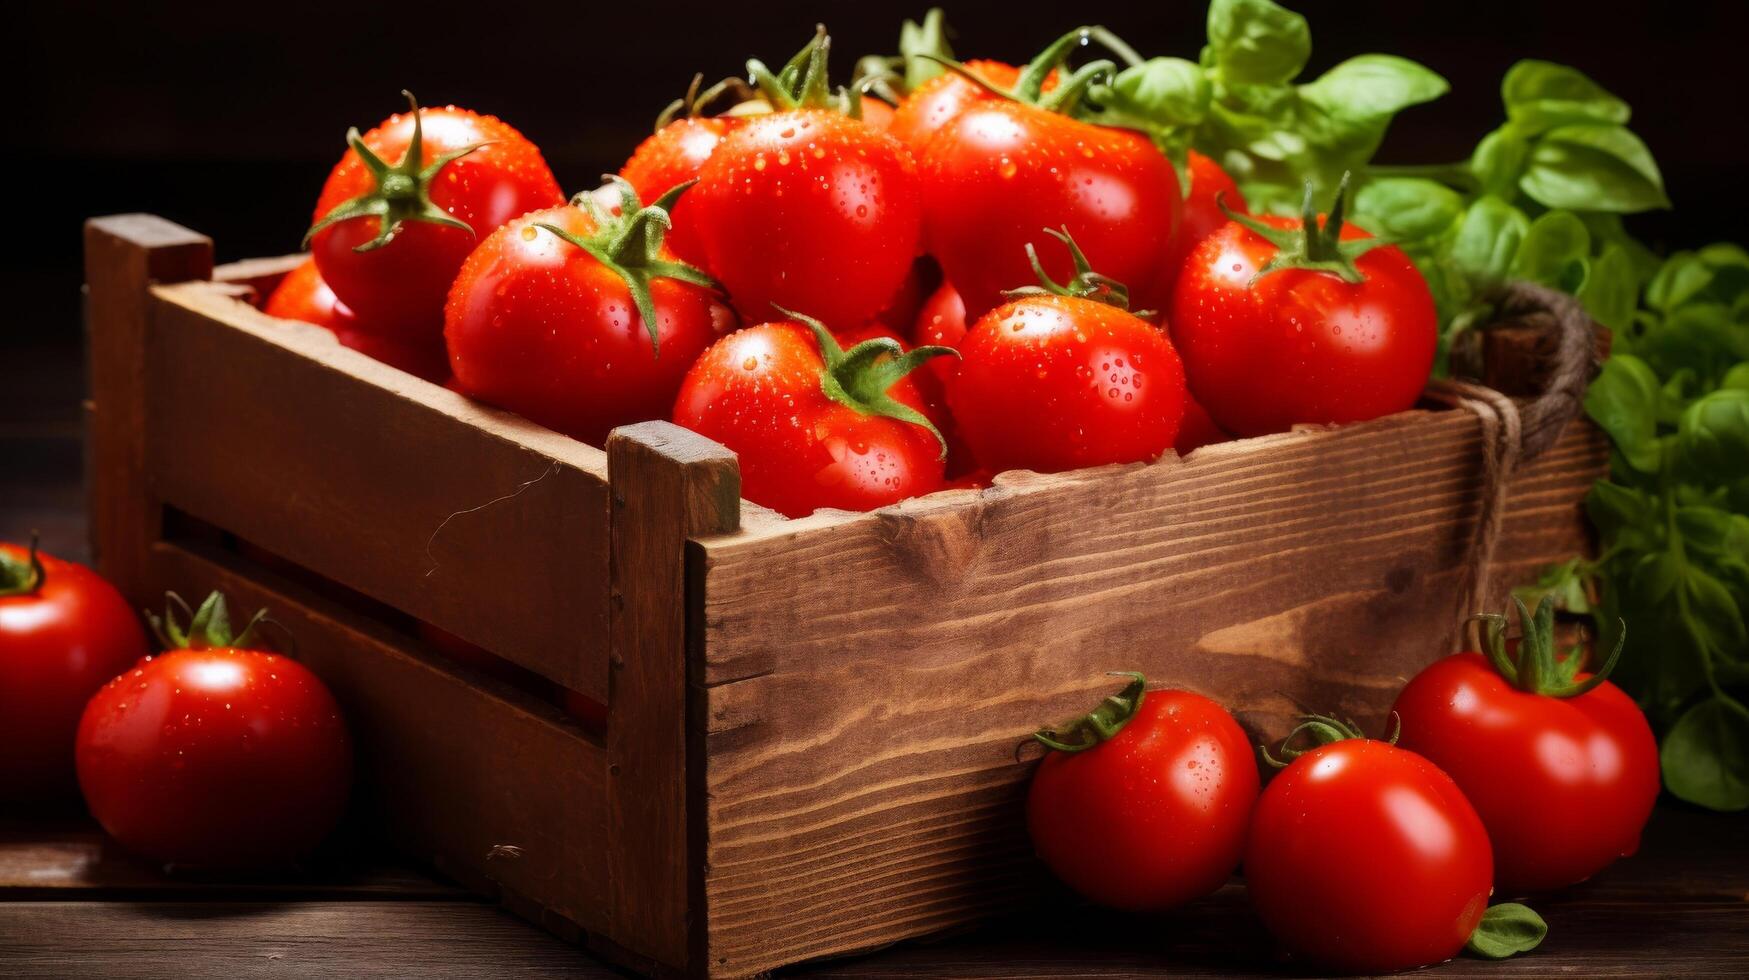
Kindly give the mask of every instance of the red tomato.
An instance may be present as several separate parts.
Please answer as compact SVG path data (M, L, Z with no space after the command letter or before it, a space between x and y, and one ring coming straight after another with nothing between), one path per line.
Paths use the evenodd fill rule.
M69 794L74 788L73 739L84 704L98 688L148 653L145 636L127 601L113 587L84 566L54 558L35 549L0 543L0 798L18 801Z
M927 421L925 403L906 373L935 351L920 348L898 358L899 344L889 339L874 339L844 352L823 325L810 319L759 324L721 339L698 359L687 376L674 407L674 421L725 445L739 455L743 496L794 518L824 507L864 511L939 489L944 477L944 441Z
M1404 253L1394 245L1358 244L1369 238L1363 231L1335 220L1308 234L1306 220L1269 217L1230 222L1194 249L1186 261L1173 298L1171 330L1183 356L1192 391L1220 427L1241 437L1285 431L1298 423L1347 423L1379 417L1413 407L1429 377L1437 343L1437 315L1429 287ZM1286 249L1290 265L1263 273ZM1294 266L1301 261L1319 262L1319 267Z
M442 329L444 298L462 262L480 241L502 224L529 211L561 204L565 198L537 148L515 129L496 118L453 107L419 110L415 103L413 112L393 115L361 138L349 134L350 148L330 174L316 205L309 243L322 278L358 317L361 330L402 342L434 342Z
M708 270L719 279L745 323L769 321L777 308L800 310L842 330L867 322L888 303L908 275L919 252L921 216L914 159L900 142L844 114L843 100L829 95L826 80L829 39L822 32L785 68L786 82L754 60L748 71L775 112L747 117L725 137L705 165L691 199Z
M1493 842L1498 888L1507 893L1556 889L1587 879L1619 858L1634 853L1660 788L1658 749L1647 721L1633 700L1604 679L1616 656L1596 675L1581 672L1582 653L1563 663L1553 657L1553 605L1546 599L1533 617L1519 604L1526 635L1515 663L1504 649L1502 617L1490 629L1490 655L1468 651L1442 659L1422 670L1400 693L1395 708L1403 722L1402 744L1432 760L1453 777L1476 808Z
M464 393L595 445L602 445L610 429L620 425L665 417L690 363L716 338L708 277L679 263L660 243L664 199L644 209L628 201L621 216L612 216L592 198L583 197L581 207L570 205L524 215L495 232L469 257L456 278L446 310L445 335L456 380ZM596 257L618 241L623 247L612 268ZM645 235L625 235L622 230L635 224L647 225Z
M957 362L957 358L944 356L930 359L907 377L921 398L924 414L946 441L948 452L945 472L956 475L971 467L969 452L958 435L957 427L947 401L945 385L932 369L946 360ZM877 338L887 338L899 344L902 350L907 351L917 346L954 346L946 345L914 344L898 330L876 319L855 330L833 332L834 339L847 350L864 341Z
M998 97L956 71L948 70L924 82L906 96L894 110L886 131L903 142L920 156L933 135L974 103ZM964 63L964 68L999 88L1010 89L1019 77L1020 69L1012 65L993 60L974 60ZM1053 77L1045 83L1046 91L1055 84Z
M1174 347L1161 330L1123 309L1121 296L1112 293L1109 300L1093 299L1114 283L1093 274L1071 238L1067 242L1078 272L1068 287L1058 286L1042 275L1048 290L1016 299L980 318L958 346L963 360L947 395L961 434L978 464L994 472L1020 468L1053 472L1107 464L1153 460L1173 445L1185 409L1184 376Z
M944 281L923 303L914 320L911 337L912 343L944 346L958 349L968 331L965 303L951 283ZM959 360L950 358L941 358L930 362L925 368L940 379L945 388L959 372Z
M685 116L668 123L642 142L620 170L619 175L631 184L640 200L653 201L677 185L698 178L705 163L737 120L732 117ZM672 224L666 238L667 244L676 255L688 263L702 264L705 258L693 220L690 197L684 196L676 204L671 216Z
M296 661L251 647L253 624L236 638L212 611L223 604L215 593L195 616L189 636L170 618L166 630L175 649L147 660L103 687L89 702L79 726L76 747L79 782L93 816L123 847L159 862L204 867L249 867L286 864L307 856L333 828L342 813L351 778L351 749L346 727L333 696L315 675Z
M863 124L874 131L881 132L889 131L895 112L895 107L878 98L863 94L860 98L860 113Z
M1201 447L1232 440L1232 436L1219 428L1201 405L1190 393L1186 392L1183 418L1173 448L1182 457Z
M1215 891L1225 883L1238 864L1260 782L1254 751L1238 723L1220 705L1198 694L1177 690L1143 691L1139 673L1131 685L1066 734L1041 733L1040 740L1057 750L1048 752L1032 778L1027 805L1028 829L1039 857L1060 879L1088 899L1113 908L1141 911L1166 910Z
M1476 812L1450 777L1427 759L1383 741L1366 740L1332 719L1317 719L1336 740L1300 754L1270 781L1255 809L1244 858L1244 872L1251 901L1268 930L1294 954L1322 967L1354 973L1393 972L1442 962L1462 949L1486 912L1493 867L1488 836Z
M1162 296L1170 297L1189 254L1202 242L1226 225L1229 219L1219 205L1224 202L1233 212L1245 213L1247 204L1235 181L1212 159L1192 149L1188 154L1186 170L1190 181L1190 187L1184 199L1180 220L1162 274Z
M929 256L920 256L915 259L909 272L898 288L888 299L885 306L871 318L889 326L901 333L908 331L918 314L928 294L940 280L939 268Z
M357 350L379 361L438 384L444 383L449 377L447 355L438 337L414 342L399 341L359 327L356 316L338 300L322 279L313 259L307 259L283 278L262 307L268 315L315 324L333 332L342 345Z

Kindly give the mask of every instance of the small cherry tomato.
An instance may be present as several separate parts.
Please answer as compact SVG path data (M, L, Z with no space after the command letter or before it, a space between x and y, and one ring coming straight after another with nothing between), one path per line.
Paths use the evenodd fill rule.
M29 549L0 542L0 799L23 801L70 795L75 788L73 742L80 715L94 691L149 653L144 632L125 598L112 586L86 567L42 553L33 542Z
M674 421L719 442L739 454L743 496L791 517L802 517L821 507L867 510L939 489L944 475L945 440L927 418L925 402L907 375L928 358L953 352L927 346L906 351L891 337L877 336L844 351L820 321L795 314L794 320L757 324L722 339L703 354L689 371L674 407Z
M280 866L307 857L339 821L351 783L351 744L338 705L321 680L297 661L252 647L259 618L233 637L223 599L216 592L194 613L186 631L172 612L158 625L169 648L111 681L93 696L79 724L76 751L79 782L93 816L124 848L163 863L218 868Z
M435 343L442 330L444 302L449 286L469 252L497 227L526 212L561 204L565 197L536 147L514 128L496 118L459 108L420 109L408 94L411 112L391 116L361 138L354 129L348 136L350 148L330 174L316 205L313 225L306 238L323 279L358 318L359 329L399 342Z
M445 334L457 386L462 392L599 447L615 426L665 417L691 363L716 337L710 279L675 259L661 244L667 208L684 185L645 208L622 180L620 215L611 214L594 195L579 195L579 203L523 215L493 233L470 255L456 278L447 308Z
M1162 330L1128 312L1122 285L1093 272L1072 239L1054 232L1068 245L1077 273L1067 286L1056 285L1035 262L1036 273L1045 286L995 309L979 320L958 346L963 360L947 394L960 432L977 464L994 472L1020 468L1049 472L1155 459L1174 444L1184 409L1184 378L1177 355Z
M1314 715L1299 728L1324 744L1301 753L1284 750L1291 760L1268 784L1255 809L1244 858L1244 874L1251 901L1268 930L1293 954L1321 967L1355 973L1393 972L1438 963L1460 952L1482 921L1491 889L1493 865L1487 831L1457 785L1431 761L1388 742L1364 739L1347 723Z
M1040 732L1037 737L1049 750L1032 778L1027 805L1028 827L1036 852L1053 873L1080 894L1103 905L1124 910L1155 911L1176 907L1220 888L1237 867L1260 786L1254 751L1242 729L1225 709L1202 695L1176 690L1145 691L1142 675L1133 673L1131 685L1065 730Z
M1518 608L1524 636L1515 659L1506 650L1504 617L1488 616L1488 654L1472 651L1449 656L1423 669L1400 693L1395 708L1403 723L1402 744L1434 761L1458 783L1478 812L1494 846L1496 885L1508 894L1557 889L1586 879L1635 850L1660 788L1658 747L1644 715L1631 698L1605 679L1619 657L1620 645L1597 674L1583 673L1583 650L1557 660L1554 650L1552 601L1545 597L1533 617L1520 601Z
M1375 418L1413 407L1428 379L1437 347L1437 314L1426 282L1400 248L1379 243L1341 219L1345 186L1329 220L1322 223L1311 210L1308 184L1307 211L1298 224L1284 218L1238 216L1191 251L1174 292L1170 328L1184 360L1191 390L1219 427L1242 437L1286 431L1297 423L1348 423Z

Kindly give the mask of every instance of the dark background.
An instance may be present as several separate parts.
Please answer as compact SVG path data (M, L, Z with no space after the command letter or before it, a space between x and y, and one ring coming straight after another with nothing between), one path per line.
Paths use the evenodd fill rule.
M411 88L427 104L454 102L508 119L541 146L567 191L577 191L618 165L696 70L713 79L740 71L748 55L780 63L804 43L819 18L832 27L839 74L846 77L856 54L892 51L901 17L920 16L925 6L767 1L737 7L658 0L590 4L552 0L231 3L28 3L9 18L3 134L9 163L0 283L8 300L0 320L0 475L30 467L77 467L76 450L61 445L77 434L79 225L87 215L151 210L213 236L220 261L294 251L348 125L366 128L401 107L400 88ZM1437 4L1387 0L1298 0L1313 32L1312 75L1351 55L1380 50L1414 58L1447 76L1454 90L1437 105L1409 111L1395 124L1381 158L1395 163L1460 159L1501 117L1498 80L1514 59L1533 56L1574 64L1635 107L1634 129L1651 145L1677 210L1637 217L1631 224L1647 241L1669 248L1743 236L1749 197L1738 190L1749 145L1741 102L1749 69L1741 38L1749 20L1739 2L1482 0ZM1195 58L1205 35L1202 0L1047 6L1009 1L946 3L961 55L1023 60L1088 10L1142 51ZM30 504L0 495L0 507ZM60 448L44 449L44 430Z

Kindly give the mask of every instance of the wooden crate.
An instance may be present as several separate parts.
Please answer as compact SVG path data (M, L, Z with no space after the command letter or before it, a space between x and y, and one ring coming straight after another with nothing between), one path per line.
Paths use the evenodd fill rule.
M739 499L736 457L718 445L665 422L620 428L604 450L578 443L367 359L313 326L269 318L250 305L297 257L213 268L208 239L151 216L96 218L86 228L91 350L91 508L99 566L138 603L222 587L240 607L270 606L344 704L361 746L361 786L395 843L520 912L643 971L736 977L949 928L1037 899L1043 886L1019 814L1029 767L1015 751L1035 725L1074 715L1113 685L1105 671L1127 669L1222 700L1257 737L1280 735L1302 704L1378 723L1404 678L1450 648L1463 551L1480 503L1481 424L1469 412L1417 410L1368 423L1235 442L1156 462L1052 475L1004 473L988 491L950 490L870 513L825 512L790 521ZM1588 546L1579 500L1607 463L1603 439L1582 422L1513 479L1493 576L1496 591ZM407 628L425 620L608 706L604 733L587 732L539 695L446 661Z

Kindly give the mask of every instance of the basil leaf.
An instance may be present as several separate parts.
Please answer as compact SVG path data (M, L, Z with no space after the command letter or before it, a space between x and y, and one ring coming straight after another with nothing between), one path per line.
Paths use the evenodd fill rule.
M1569 211L1555 210L1546 213L1531 223L1513 263L1513 275L1560 288L1565 288L1572 265L1586 261L1590 250L1590 234L1581 220Z
M1657 471L1662 461L1662 449L1656 438L1656 419L1662 397L1657 377L1644 362L1630 355L1616 355L1606 362L1585 395L1584 406L1589 417L1605 430L1624 459L1636 470L1648 473Z
M1666 784L1672 793L1681 799L1717 810L1734 811L1749 808L1749 715L1736 700L1715 695L1697 704L1684 713L1667 734L1661 747L1660 761Z
M1749 390L1749 362L1744 362L1731 367L1721 380L1720 385L1721 389Z
M1485 288L1503 280L1510 269L1514 258L1529 228L1529 221L1519 210L1501 199L1490 195L1481 197L1470 206L1457 226L1449 254L1450 261L1464 274Z
M1354 196L1353 219L1359 226L1380 236L1401 243L1436 237L1449 229L1463 211L1463 198L1457 192L1435 181L1419 178L1381 178L1367 181Z
M1503 903L1488 908L1466 945L1466 952L1484 959L1503 959L1535 949L1546 937L1549 929L1543 919L1529 907L1516 903Z
M1205 56L1225 83L1279 85L1289 81L1300 73L1309 57L1311 48L1309 28L1304 17L1267 0L1213 0L1209 8L1207 24L1208 47Z
M1490 133L1478 144L1470 159L1470 170L1480 184L1483 193L1508 198L1514 195L1529 156L1530 146L1528 138L1510 125L1506 125Z
M1639 291L1637 271L1626 249L1619 245L1609 244L1598 259L1591 261L1583 281L1575 294L1595 321L1613 330L1624 330L1632 323Z
M1626 127L1587 124L1560 126L1544 134L1532 148L1529 163L1518 184L1525 194L1547 207L1629 213L1670 206L1658 168L1645 144Z
M1135 118L1156 127L1194 127L1203 121L1209 110L1211 87L1202 69L1194 63L1178 58L1158 57L1120 72L1108 86L1095 86L1088 98L1108 112Z
M1369 54L1352 58L1337 65L1312 82L1299 86L1299 95L1330 114L1359 118L1388 117L1406 108L1434 100L1449 91L1449 84L1439 75L1415 62L1403 58L1380 54Z
M1510 120L1531 136L1566 122L1598 122L1619 125L1627 123L1630 117L1629 106L1577 70L1566 66L1532 59L1518 62L1509 69L1502 83L1502 97Z
M1734 479L1749 476L1749 389L1721 388L1693 402L1683 413L1678 427L1677 444L1685 464L1696 479L1709 481Z
M1659 519L1658 504L1644 492L1601 479L1589 490L1585 503L1587 515L1603 535L1612 536L1625 529L1642 526Z

